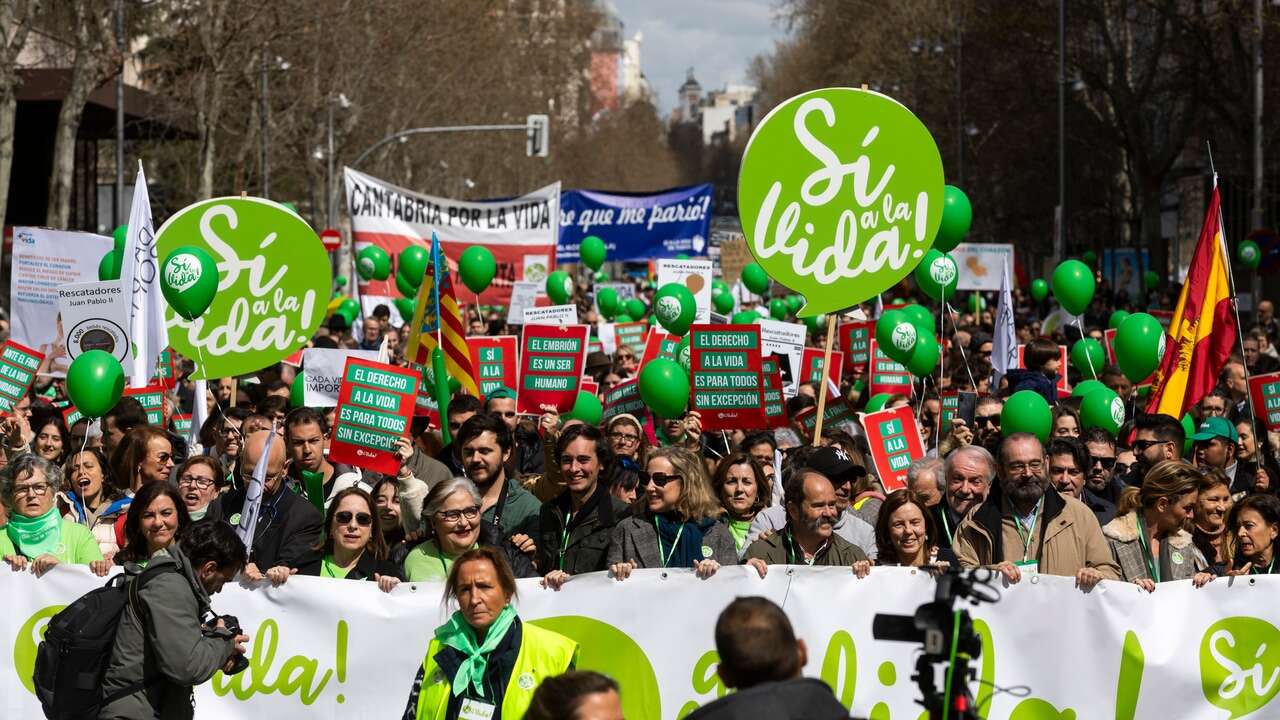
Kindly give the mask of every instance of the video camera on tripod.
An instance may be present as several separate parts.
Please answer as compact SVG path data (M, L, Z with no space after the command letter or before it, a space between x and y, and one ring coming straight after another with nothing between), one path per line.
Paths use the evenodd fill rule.
M923 644L924 652L917 658L915 678L923 696L919 702L929 712L931 720L945 717L956 720L976 720L978 716L968 685L971 674L969 663L980 656L981 640L973 630L972 620L967 610L954 608L956 600L963 598L975 603L999 601L999 594L990 583L993 573L985 568L965 571L953 566L937 576L935 599L918 607L914 615L877 614L873 619L872 634L875 639ZM946 664L945 689L940 693L935 684L935 668L937 664Z

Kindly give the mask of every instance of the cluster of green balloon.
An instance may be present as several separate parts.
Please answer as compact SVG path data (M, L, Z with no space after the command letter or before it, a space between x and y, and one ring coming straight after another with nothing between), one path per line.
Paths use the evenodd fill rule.
M668 419L678 418L684 413L689 397L689 380L686 373L676 361L666 358L656 358L648 363L640 372L639 381L639 390L643 403L659 418Z
M415 297L430 263L430 252L425 248L415 244L411 244L401 251L397 259L396 284L399 291L406 297Z
M653 299L654 313L659 323L668 332L677 336L685 336L696 317L696 301L692 292L683 283L671 282L660 287Z
M113 249L104 255L99 264L98 275L100 281L115 280L120 279L124 249L127 239L127 226L119 225L113 232Z
M601 238L593 235L583 239L580 246L579 252L582 263L592 270L597 271L601 268L607 257L607 248Z
M915 280L920 289L928 296L941 302L946 298L954 298L958 282L958 267L953 258L949 255L931 248L926 254L914 271Z
M942 216L933 247L941 253L948 253L964 240L971 226L972 218L972 208L966 194L958 187L947 185L944 189Z
M360 306L358 302L352 298L346 297L334 311L332 315L341 317L345 320L348 327L353 326L359 315L360 310Z
M985 298L980 293L974 292L969 295L967 302L967 308L969 313L974 314L980 313L986 309L987 305Z
M1082 315L1092 300L1095 289L1095 281L1093 271L1084 263L1079 260L1071 259L1061 262L1054 271L1051 279L1053 293L1059 304L1071 315Z
M877 322L875 330L877 343L887 356L906 367L914 376L921 377L931 374L940 359L940 347L934 333L932 318L926 309L916 303L901 309L886 310Z
M716 278L712 283L712 304L716 312L722 315L728 315L733 312L736 302L728 285L721 279Z
M1154 317L1146 313L1134 313L1123 319L1117 328L1114 343L1114 349L1117 363L1125 376L1135 383L1142 383L1157 369L1163 359L1166 347L1166 336L1163 328Z
M1037 278L1030 283L1030 294L1033 300L1038 303L1044 301L1047 297L1049 293L1049 285L1045 280Z
M1073 344L1070 351L1070 358L1072 366L1079 370L1086 379L1097 379L1106 364L1106 353L1100 342L1092 338L1083 338Z
M162 293L170 307L180 316L189 321L193 321L207 310L214 298L220 281L216 262L205 250L193 246L181 246L170 252L161 264L160 284Z
M124 372L120 362L114 355L102 350L94 349L82 353L75 358L67 369L66 386L68 397L79 412L86 417L100 418L112 409L120 399L124 389Z
M356 258L356 267L357 273L361 279L366 281L375 280L385 280L390 276L391 262L389 254L382 248L374 245L369 245L359 251Z
M596 296L596 305L601 315L608 321L613 321L618 313L619 307L619 299L615 289L607 287L597 291Z
M465 249L459 257L458 265L459 275L462 282L469 290L478 295L482 293L488 288L496 273L496 262L490 250L482 246L474 245Z
M548 274L545 285L546 292L554 305L568 304L574 293L574 282L567 272L558 269Z
M743 267L741 274L741 281L748 291L754 294L763 296L767 294L770 286L770 281L769 277L763 268L757 263L749 263Z
M563 420L579 420L588 425L595 426L599 424L602 418L603 408L597 395L581 389L571 410L563 416Z
M1001 415L1001 430L1003 437L1019 432L1027 432L1035 435L1044 443L1048 442L1052 425L1052 414L1046 399L1037 392L1029 390L1021 390L1006 399Z
M1259 266L1261 258L1261 252L1257 243L1251 240L1244 240L1239 245L1237 251L1237 257L1244 267L1251 270L1256 270Z

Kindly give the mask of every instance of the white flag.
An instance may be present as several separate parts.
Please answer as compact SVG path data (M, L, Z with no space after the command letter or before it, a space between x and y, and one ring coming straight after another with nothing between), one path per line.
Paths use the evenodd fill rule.
M134 343L132 361L125 369L130 378L130 388L145 387L156 373L159 354L168 346L168 340L164 314L166 304L161 291L159 261L157 254L147 185L140 161L127 228L127 237L121 269L121 280L125 296L131 300L129 334Z
M1018 365L1017 353L1018 341L1015 327L1013 305L1011 295L1009 265L1006 257L1003 269L1000 294L994 328L992 360L993 374L991 387L994 393L1001 379L1010 369L1016 369Z
M200 438L200 432L209 415L206 399L207 387L207 379L194 380L191 430L188 439L188 443L192 448L201 447Z
M273 420L271 431L268 436L260 457L254 468L251 479L246 488L245 498L237 525L237 534L245 545L247 554L246 559L252 556L252 548L258 522L271 448L276 436L276 428Z

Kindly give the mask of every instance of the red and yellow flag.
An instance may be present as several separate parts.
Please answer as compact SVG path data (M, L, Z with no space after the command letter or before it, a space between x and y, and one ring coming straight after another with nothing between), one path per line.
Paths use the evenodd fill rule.
M1229 263L1221 228L1219 191L1215 185L1204 223L1170 327L1170 341L1154 379L1147 411L1182 418L1189 408L1215 388L1220 373L1237 341L1237 327L1228 277Z
M433 232L431 262L420 287L407 348L407 359L422 367L430 367L432 351L438 346L443 348L448 377L458 380L462 391L479 398L480 394L472 366L470 352L465 340L465 332L449 269L438 239Z

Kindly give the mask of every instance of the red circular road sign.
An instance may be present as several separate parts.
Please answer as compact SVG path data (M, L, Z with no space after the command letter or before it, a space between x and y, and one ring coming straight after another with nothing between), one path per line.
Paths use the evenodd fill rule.
M330 228L321 232L320 237L326 250L331 252L339 249L341 242L341 235L339 231L335 229Z

